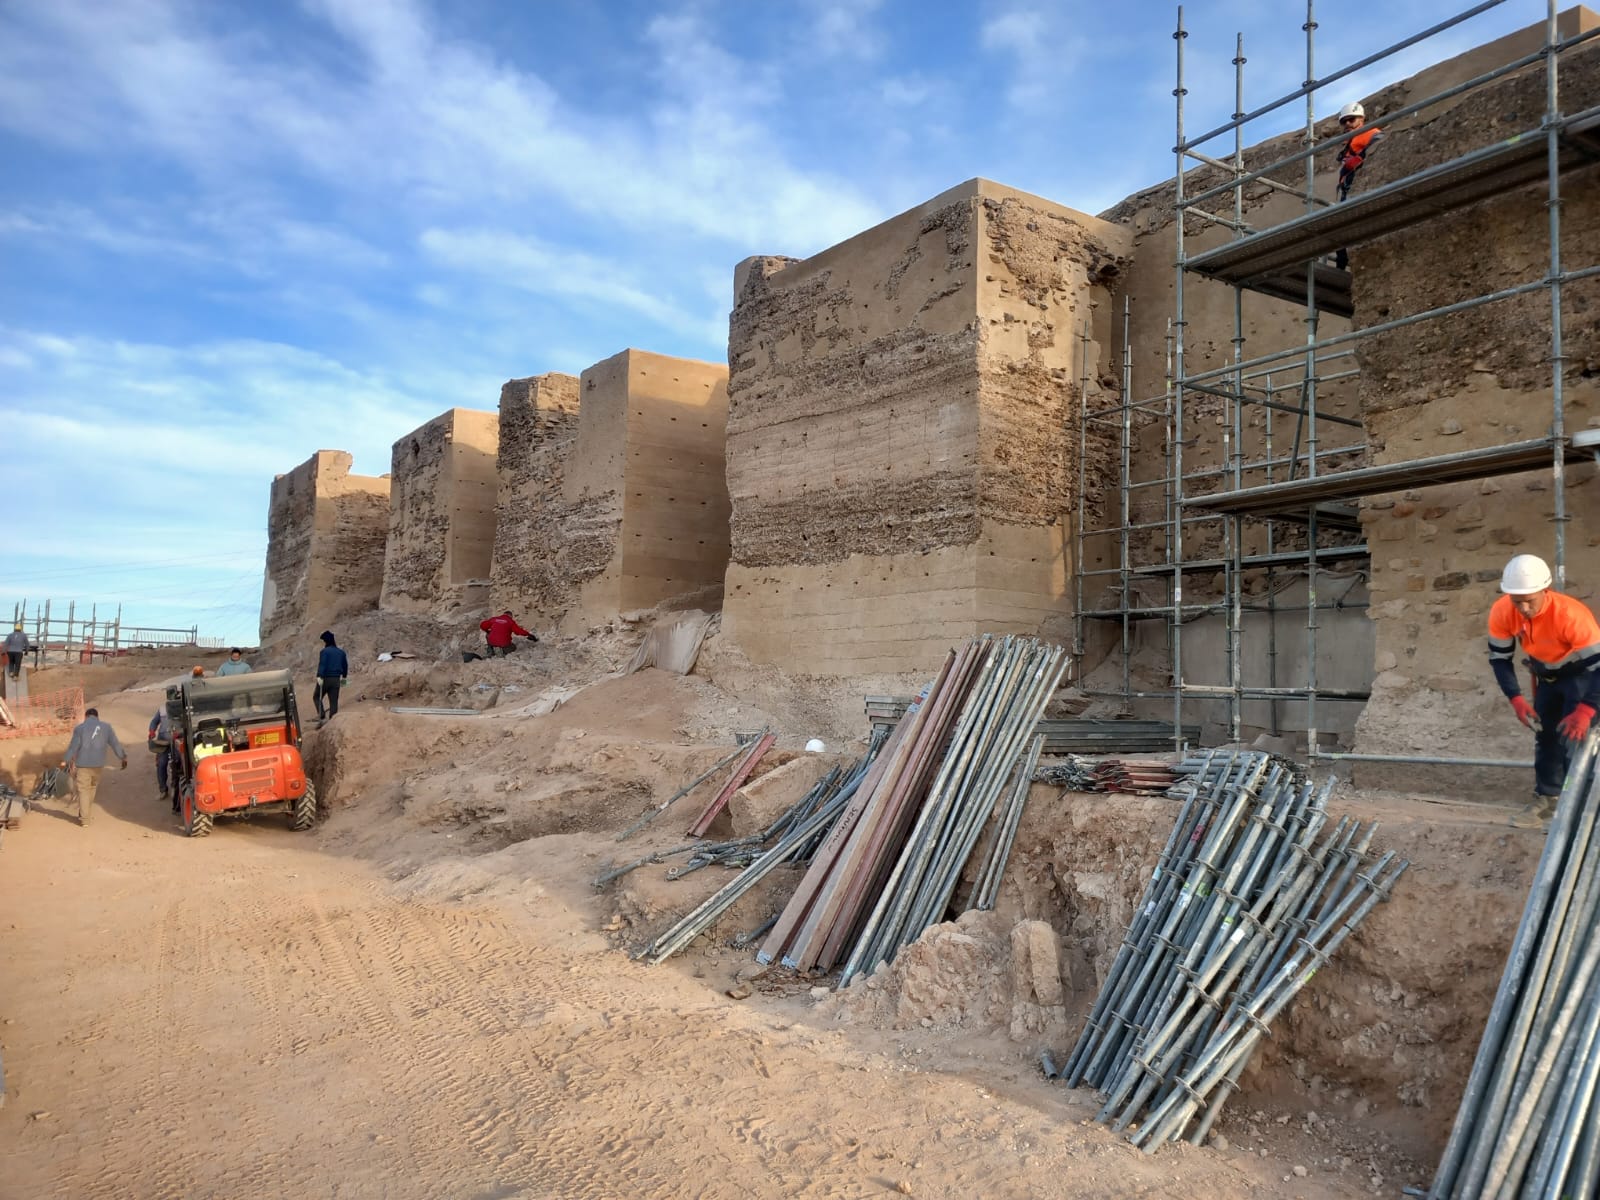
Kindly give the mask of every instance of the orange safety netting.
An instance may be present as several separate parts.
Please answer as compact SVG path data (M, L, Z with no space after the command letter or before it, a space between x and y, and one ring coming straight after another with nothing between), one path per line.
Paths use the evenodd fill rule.
M52 734L69 734L75 725L83 720L85 706L82 688L75 687L31 696L19 701L6 701L0 709L0 739L27 737Z

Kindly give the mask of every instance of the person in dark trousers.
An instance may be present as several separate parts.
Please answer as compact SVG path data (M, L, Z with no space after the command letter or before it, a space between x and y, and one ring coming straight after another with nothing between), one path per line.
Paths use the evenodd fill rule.
M320 635L324 646L320 653L317 669L318 689L313 695L320 722L330 719L338 713L340 688L348 677L348 660L344 651L337 646L335 636L331 631L325 631Z
M508 655L516 649L512 635L522 636L532 642L537 642L537 636L519 625L509 610L503 613L480 622L480 629L485 631L489 657Z
M1498 683L1519 720L1535 733L1535 797L1510 822L1516 828L1547 828L1564 783L1570 756L1570 744L1583 741L1600 709L1600 624L1583 602L1552 589L1553 578L1549 566L1537 556L1526 554L1514 556L1503 571L1500 597L1491 608L1488 623L1489 659ZM1533 702L1525 698L1517 681L1513 657L1519 645L1533 680Z
M1340 111L1339 120L1340 129L1349 136L1337 153L1340 168L1336 188L1337 202L1346 201L1357 174L1364 164L1367 155L1384 134L1380 128L1361 129L1365 121L1364 106L1358 102L1351 102ZM1340 270L1348 270L1348 252L1341 247L1335 254L1335 266Z
M1343 203L1347 198L1356 176L1376 142L1383 138L1383 131L1376 127L1361 129L1365 122L1364 107L1357 101L1342 108L1339 118L1340 129L1349 136L1338 152L1340 169L1337 184L1337 200Z
M19 623L15 625L14 630L8 634L4 640L4 648L6 655L6 669L12 679L19 679L23 656L32 648L23 625Z
M156 711L149 724L147 739L156 757L156 774L159 798L165 799L172 793L174 812L178 811L174 786L169 786L169 770L171 763L171 729L169 716L164 706ZM170 784L176 784L174 778Z
M97 708L86 708L84 720L74 728L65 754L60 765L72 774L78 795L79 825L86 828L90 822L101 776L108 752L115 753L123 770L129 765L127 755L111 726L99 719Z

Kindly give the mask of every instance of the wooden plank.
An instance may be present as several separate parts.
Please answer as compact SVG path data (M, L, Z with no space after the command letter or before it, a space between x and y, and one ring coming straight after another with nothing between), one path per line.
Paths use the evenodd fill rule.
M775 734L767 733L761 737L724 787L696 820L688 831L691 836L702 838L716 816L722 812L733 795L745 782L759 761L776 742Z

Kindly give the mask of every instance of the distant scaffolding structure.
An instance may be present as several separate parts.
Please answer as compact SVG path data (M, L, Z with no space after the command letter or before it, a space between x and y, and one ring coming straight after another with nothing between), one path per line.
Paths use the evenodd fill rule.
M73 600L63 606L51 600L34 603L30 616L28 600L14 602L12 622L29 634L33 664L37 668L47 662L85 662L123 655L134 649L146 647L191 646L202 648L219 648L224 644L220 638L199 636L197 626L174 628L129 625L124 623L120 603L112 614L102 619L98 614L98 605L90 605L86 614Z
M1115 403L1091 405L1086 387L1080 410L1080 462L1092 443L1114 449L1116 489L1107 489L1096 526L1079 489L1075 646L1081 673L1090 623L1110 622L1120 639L1121 687L1101 686L1093 694L1121 699L1124 707L1170 701L1174 731L1208 713L1239 739L1247 723L1277 730L1282 705L1300 705L1309 755L1316 758L1525 767L1502 760L1338 753L1321 750L1317 726L1328 705L1363 704L1367 690L1332 686L1318 678L1319 613L1352 605L1323 586L1332 570L1366 564L1370 556L1358 519L1361 499L1405 489L1548 468L1553 496L1554 571L1561 587L1566 564L1567 460L1575 451L1588 452L1595 430L1569 436L1563 398L1563 286L1600 274L1600 266L1562 263L1562 174L1600 160L1600 108L1562 111L1561 68L1575 48L1600 36L1600 28L1563 34L1555 0L1546 2L1542 47L1382 115L1384 125L1455 99L1514 73L1543 69L1543 118L1515 134L1335 203L1315 195L1315 162L1353 134L1317 140L1316 95L1323 89L1508 1L1484 2L1320 78L1315 74L1315 0L1306 0L1304 85L1245 112L1243 38L1237 42L1233 119L1193 137L1185 129L1185 26L1181 7L1176 28L1175 275L1162 390L1134 395L1130 308L1124 304L1121 385ZM1538 437L1408 461L1372 464L1360 412L1330 412L1329 395L1354 396L1363 340L1541 291L1548 295L1552 402L1548 432ZM1330 333L1326 325L1356 316L1351 277L1339 252L1536 182L1549 242L1545 274L1455 302ZM1199 277L1231 288L1233 338L1224 365L1197 365L1186 338L1192 321L1186 284ZM1261 354L1247 351L1246 296L1253 293L1303 305L1303 341ZM1244 126L1302 100L1305 126L1294 151L1246 164ZM1143 622L1162 623L1171 673L1166 687L1141 687L1134 678L1137 632ZM1186 627L1203 618L1221 619L1226 653L1210 656L1209 676L1186 655ZM1297 197L1303 213L1262 229L1247 222L1246 197L1269 192ZM1246 669L1245 618L1264 622L1265 659ZM1221 459L1197 466L1185 453L1221 425ZM1192 192L1185 172L1197 164L1228 176ZM1201 575L1222 581L1209 595L1186 593L1185 581ZM1280 582L1291 577L1304 585L1290 603L1278 603ZM1202 149L1232 132L1232 155L1218 158ZM1199 233L1220 227L1229 232L1225 242L1196 246ZM1093 539L1110 565L1090 566L1085 552ZM1295 617L1293 655L1284 651L1290 614ZM1268 717L1246 723L1247 704ZM1250 595L1246 575L1267 581ZM1089 589L1101 602L1085 608Z

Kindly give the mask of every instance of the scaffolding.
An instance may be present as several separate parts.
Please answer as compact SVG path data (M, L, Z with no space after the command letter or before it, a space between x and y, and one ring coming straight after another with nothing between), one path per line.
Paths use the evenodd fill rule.
M1091 404L1085 387L1080 398L1079 461L1086 464L1091 440L1115 444L1117 488L1106 495L1096 527L1079 488L1075 647L1082 680L1088 622L1111 622L1120 634L1121 687L1089 689L1132 710L1135 701L1170 702L1176 743L1198 705L1225 705L1232 738L1241 738L1247 701L1266 701L1269 732L1279 733L1280 704L1300 704L1310 758L1525 768L1504 760L1337 753L1319 745L1319 705L1365 703L1369 692L1318 681L1318 614L1349 605L1321 589L1331 567L1370 559L1360 531L1358 501L1387 492L1547 468L1552 482L1555 586L1565 582L1568 436L1563 393L1562 286L1600 274L1600 264L1574 268L1561 262L1561 175L1600 160L1600 107L1562 112L1561 63L1600 29L1563 33L1555 0L1545 0L1542 45L1499 66L1383 114L1386 126L1519 72L1543 70L1545 105L1539 125L1334 204L1315 195L1315 161L1376 122L1322 141L1316 135L1318 92L1510 0L1488 0L1329 74L1317 77L1315 0L1306 0L1304 85L1251 111L1244 110L1244 38L1236 39L1233 118L1193 138L1185 132L1185 26L1181 7L1176 27L1175 262L1173 310L1167 327L1163 387L1153 394L1133 394L1131 300L1122 305L1121 384L1114 404ZM1540 437L1410 461L1372 465L1360 418L1329 411L1328 390L1359 375L1359 343L1368 338L1537 292L1548 293L1552 408L1549 429ZM1541 180L1548 242L1547 273L1473 298L1328 334L1323 317L1354 318L1352 280L1335 253ZM1196 276L1231 288L1233 334L1228 362L1198 370L1190 361L1185 283ZM1264 353L1247 355L1243 297L1249 292L1303 306L1304 341ZM1303 99L1304 123L1297 150L1247 165L1242 133L1248 124ZM1185 626L1204 617L1221 618L1225 679L1197 680L1185 659ZM1170 676L1165 687L1133 686L1136 624L1163 621ZM1279 618L1303 612L1304 682L1286 684L1279 663ZM1220 463L1194 470L1183 457L1200 433L1195 409L1207 401L1222 430ZM1245 684L1244 620L1251 613L1265 614L1267 647L1266 684ZM1304 212L1259 230L1247 222L1246 194L1293 195ZM1185 577L1220 574L1223 584L1213 598L1185 598ZM1187 172L1196 162L1227 178L1189 194ZM1192 226L1228 229L1229 241L1196 250ZM1160 435L1160 474L1140 479L1138 462ZM1284 578L1304 580L1304 604L1277 603ZM1086 555L1090 539L1105 548L1114 565L1091 568ZM1246 458L1247 413L1260 413L1254 456ZM1221 159L1201 149L1231 132L1232 153ZM1245 572L1266 574L1262 598L1246 595ZM1097 582L1109 603L1088 610L1084 592ZM1284 172L1303 173L1303 185L1285 182ZM1139 593L1147 582L1160 589L1154 599Z
M12 623L28 632L34 669L39 669L46 661L86 662L120 656L139 648L193 646L199 648L221 648L225 643L218 637L200 637L197 626L174 628L127 625L123 621L121 604L117 605L114 615L99 618L97 603L89 606L87 616L74 600L63 607L49 599L34 603L31 616L26 599L13 604Z

